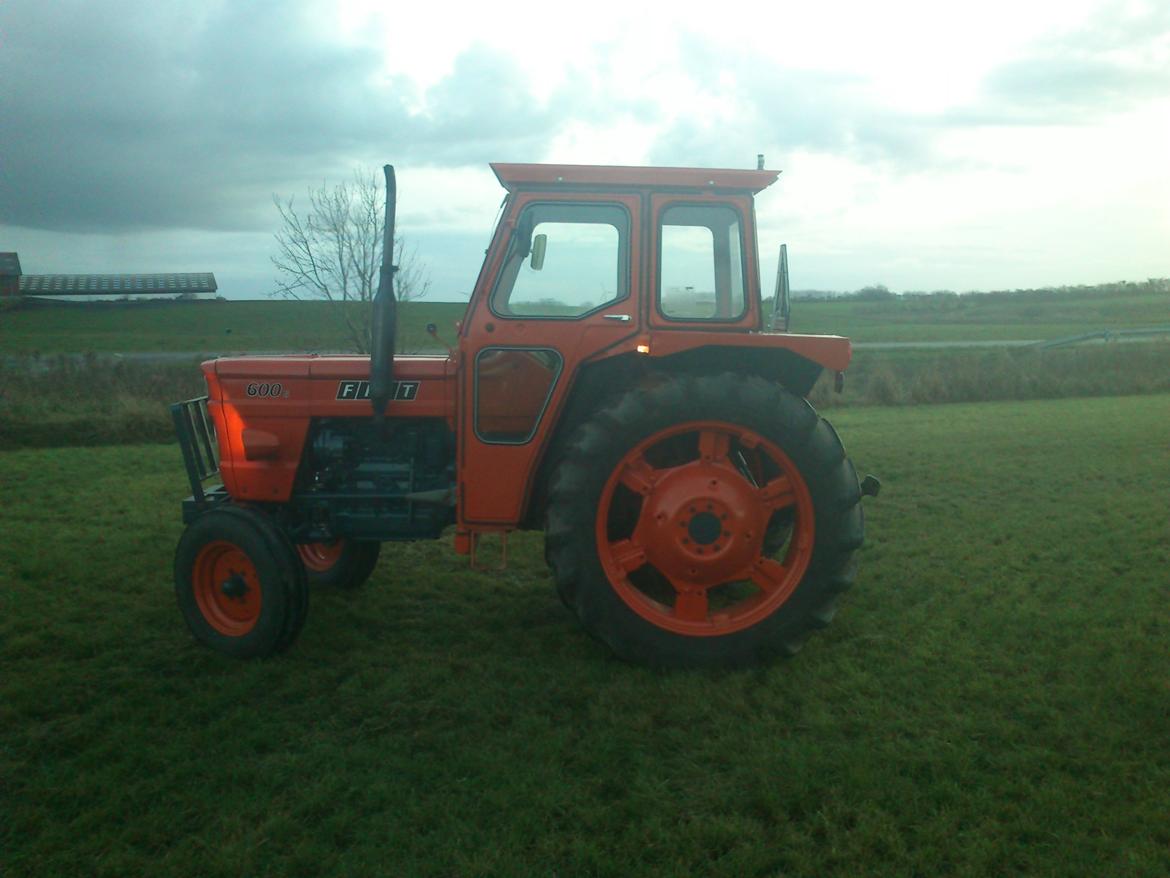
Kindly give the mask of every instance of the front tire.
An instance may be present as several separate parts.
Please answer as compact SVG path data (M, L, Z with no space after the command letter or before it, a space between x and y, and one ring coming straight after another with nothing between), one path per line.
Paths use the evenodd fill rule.
M268 518L253 510L227 505L206 512L188 526L178 542L173 566L177 601L189 629L199 642L219 652L237 658L264 657L287 649L297 638L308 612L308 589L303 568L287 538Z
M663 666L739 666L777 654L794 654L813 630L825 626L835 613L838 596L851 585L863 531L858 478L835 432L805 401L760 378L729 373L716 376L684 376L628 393L583 426L571 442L550 485L546 527L546 548L562 598L586 628L625 659Z

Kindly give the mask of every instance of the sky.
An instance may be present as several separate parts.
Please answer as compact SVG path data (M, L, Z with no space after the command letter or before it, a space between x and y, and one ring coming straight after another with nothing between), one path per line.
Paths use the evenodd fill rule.
M474 283L503 192L487 164L492 161L754 168L758 152L782 177L757 200L762 276L769 289L780 242L788 243L793 288L848 291L879 283L895 291L982 290L1087 284L1170 276L1170 3L1165 0L989 0L960 4L929 0L747 4L594 2L503 7L497 4L184 0L6 0L0 7L0 251L17 250L26 274L213 271L228 298L260 298L274 290L275 196L303 198L309 188L348 180L354 171L394 163L398 178L398 224L431 277L431 299L466 299Z

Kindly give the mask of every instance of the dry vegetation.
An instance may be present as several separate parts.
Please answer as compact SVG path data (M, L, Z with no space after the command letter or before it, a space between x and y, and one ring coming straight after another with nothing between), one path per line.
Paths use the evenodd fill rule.
M1170 341L1127 344L1115 343L1045 351L1013 349L941 352L858 352L847 375L843 394L832 393L832 376L825 375L810 397L818 408L882 405L906 405L1161 393L1170 391ZM172 432L168 404L206 393L197 361L161 364L110 361L93 357L40 359L35 369L0 367L0 448L117 444L170 441Z

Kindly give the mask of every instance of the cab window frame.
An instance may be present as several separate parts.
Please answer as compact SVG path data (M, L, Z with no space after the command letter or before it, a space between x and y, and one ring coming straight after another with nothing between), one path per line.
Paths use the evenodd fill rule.
M484 346L475 355L473 369L472 405L471 419L473 431L477 440L486 445L509 446L522 446L531 443L536 436L552 401L555 390L564 372L565 359L561 351L551 346L498 344ZM515 352L553 355L556 363L549 386L542 404L535 416L529 433L522 438L514 439L488 438L492 435L480 431L480 362L486 354L495 354L501 352Z
M749 282L746 233L749 228L744 211L739 205L726 202L715 203L682 199L661 204L655 214L655 245L656 251L654 305L656 315L665 321L682 324L732 324L741 323L748 319L752 312L752 305ZM739 274L742 296L742 307L737 315L726 317L672 316L663 309L663 226L676 224L664 223L664 216L671 210L679 207L699 208L713 211L722 210L735 214L739 229L740 270ZM716 309L718 306L718 289L716 289ZM694 228L711 228L706 226L690 226ZM715 283L718 287L718 276Z
M632 214L628 206L620 201L552 199L527 201L522 205L517 215L498 269L495 281L487 297L488 310L495 317L502 320L549 320L567 322L580 321L630 299L633 287L631 259L632 239L635 232ZM590 309L579 314L520 314L497 307L497 302L514 246L516 232L528 211L543 207L577 207L592 208L597 207L620 210L625 222L624 229L609 223L581 223L588 225L609 225L618 232L617 260L618 264L617 279L621 283L620 295L605 301ZM514 291L516 280L514 276L510 282ZM554 223L562 220L547 220Z

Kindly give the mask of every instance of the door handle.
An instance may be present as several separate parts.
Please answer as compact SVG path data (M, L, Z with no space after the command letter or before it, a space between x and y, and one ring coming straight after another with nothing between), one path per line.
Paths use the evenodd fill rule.
M604 314L602 319L621 321L619 322L628 323L631 319L630 315L624 314Z

